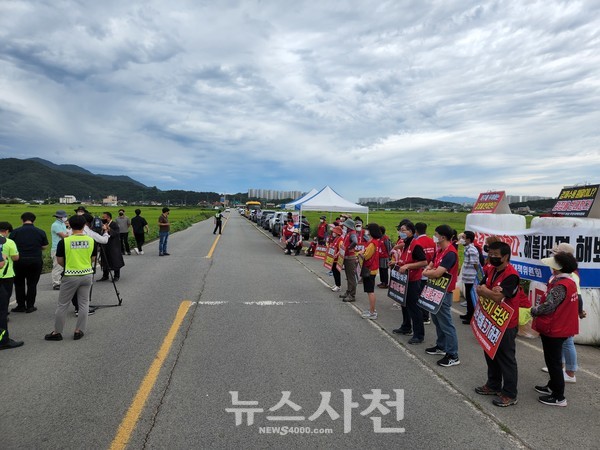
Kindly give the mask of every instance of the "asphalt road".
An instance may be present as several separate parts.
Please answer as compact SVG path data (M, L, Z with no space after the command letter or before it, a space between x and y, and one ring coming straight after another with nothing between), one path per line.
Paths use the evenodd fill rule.
M405 346L406 339L388 333L401 316L384 293L378 293L380 318L376 323L361 319L359 308L366 307L366 295L361 293L356 306L342 303L324 284L332 282L317 259L284 255L277 243L246 219L232 212L217 243L209 220L170 236L168 257L159 257L156 243L149 244L141 256L128 256L118 285L124 304L100 309L90 319L84 339L73 342L74 315L68 318L64 342L45 342L42 337L52 329L57 292L51 290L49 276L41 278L37 313L10 315L11 336L26 341L24 348L0 352L0 405L0 449L107 448L127 443L128 448L371 448L375 447L450 448L559 448L568 444L591 449L600 436L596 425L599 379L583 374L577 376L584 384L579 405L568 394L569 408L551 408L540 405L529 385L541 382L539 351L529 342L518 363L531 378L517 406L500 410L469 391L484 380L484 358L465 330L461 328L461 366L443 369L435 365L436 357L423 354L424 346ZM117 303L111 283L95 283L92 303L109 305ZM258 409L249 425L249 414L233 413L233 409ZM172 325L181 307L185 314L180 325ZM241 406L234 405L231 392L236 392ZM433 327L427 327L428 341L433 341ZM377 425L392 432L375 432ZM380 393L381 402L370 401Z

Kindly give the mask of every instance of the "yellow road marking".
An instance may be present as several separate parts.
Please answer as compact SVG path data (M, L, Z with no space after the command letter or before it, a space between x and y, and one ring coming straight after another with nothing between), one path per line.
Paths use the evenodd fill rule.
M183 301L180 305L174 320L155 358L141 384L127 412L120 425L116 435L111 444L111 450L124 449L127 445L136 426L144 406L155 384L161 368L169 352L178 331L189 308L192 303L191 301Z
M220 234L216 236L215 240L212 245L208 253L205 258L209 259L212 258L214 251L221 236ZM224 221L223 227L222 225L222 230L224 230L227 224L228 218Z

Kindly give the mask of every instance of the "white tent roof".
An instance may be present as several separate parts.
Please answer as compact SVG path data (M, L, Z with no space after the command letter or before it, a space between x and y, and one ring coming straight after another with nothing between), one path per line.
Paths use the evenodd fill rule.
M312 190L303 196L285 205L284 209L295 209L295 206L300 203L309 199L319 192L314 187Z
M368 207L362 206L351 202L343 198L328 186L326 186L312 197L295 205L295 209L306 211L317 211L340 212L368 212Z

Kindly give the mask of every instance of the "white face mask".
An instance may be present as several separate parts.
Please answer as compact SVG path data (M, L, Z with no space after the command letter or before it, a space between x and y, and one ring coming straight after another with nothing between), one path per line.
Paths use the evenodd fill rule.
M343 235L345 235L347 232L347 228L348 227L344 226L342 228Z
M439 239L436 234L435 236L434 234L433 239L434 243L438 244L439 243Z
M66 218L68 217L64 217L60 219L63 223L66 223L68 219Z
M466 245L466 241L463 239L461 239L457 242L461 245Z

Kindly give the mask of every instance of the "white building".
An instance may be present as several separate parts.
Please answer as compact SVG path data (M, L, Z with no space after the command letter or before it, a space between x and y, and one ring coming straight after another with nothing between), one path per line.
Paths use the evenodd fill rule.
M59 198L59 203L62 204L72 204L77 202L76 197L72 195L66 195L64 196Z
M108 196L102 200L103 207L104 206L118 206L118 201L116 196Z

